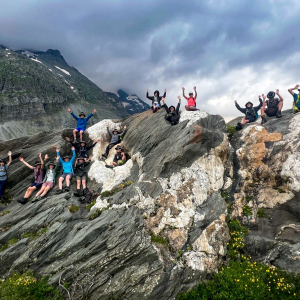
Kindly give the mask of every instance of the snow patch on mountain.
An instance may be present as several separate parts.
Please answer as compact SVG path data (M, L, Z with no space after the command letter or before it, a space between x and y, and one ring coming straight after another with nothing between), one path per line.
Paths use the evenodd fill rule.
M41 64L45 66L42 62L37 59L33 58L29 58L32 60Z
M72 75L67 71L63 69L58 67L59 66L55 66L55 68L59 69L60 71L70 76Z

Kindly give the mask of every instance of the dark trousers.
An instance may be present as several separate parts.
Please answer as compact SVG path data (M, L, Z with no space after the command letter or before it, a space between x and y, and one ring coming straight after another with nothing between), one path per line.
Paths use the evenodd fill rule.
M114 147L114 146L118 144L119 143L111 143L107 146L106 151L106 155L108 156L110 149Z
M177 124L179 121L179 116L175 116L171 115L171 116L168 115L164 118L168 121L173 125Z
M8 181L4 180L2 181L0 181L0 199L2 197L5 191L6 183Z

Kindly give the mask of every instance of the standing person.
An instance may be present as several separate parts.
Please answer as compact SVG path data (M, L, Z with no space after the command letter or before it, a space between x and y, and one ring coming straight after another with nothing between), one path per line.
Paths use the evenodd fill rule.
M42 199L42 197L46 196L46 195L55 185L56 175L58 167L58 164L56 164L52 161L50 161L45 167L45 175L42 186L40 190L35 196L33 200L30 202L35 202ZM47 154L46 154L44 158L44 162L45 161L49 158ZM56 157L56 159L58 163L58 159Z
M127 159L126 153L123 151L121 146L119 145L115 148L116 152L116 153L114 157L113 162L111 162L111 165L106 165L107 168L112 168L118 166L124 165L126 163Z
M289 93L292 95L294 99L293 104L293 111L294 113L298 113L300 110L300 91L298 83L294 88L292 88L288 89ZM298 90L299 92L299 94L293 92L294 90Z
M86 147L86 142L84 140L80 141L80 144L72 142L69 137L66 137L66 140L70 142L73 147L75 147L75 151L77 151L78 157L80 157L84 158L85 162L88 158L88 151L94 147L97 143L101 141L99 138L95 143L90 146Z
M167 91L165 88L163 96L159 96L159 92L157 89L154 93L154 96L149 96L149 90L147 89L146 97L150 100L152 101L152 107L153 113L157 112L158 110L159 108L160 110L161 105L160 100L161 102L162 98L165 98L166 96L166 91Z
M167 121L171 123L171 125L175 125L178 124L180 116L179 115L179 110L181 102L181 98L179 95L178 98L179 100L176 108L176 110L174 106L167 107L167 105L165 103L164 98L162 98L163 105L161 106L164 107L167 113L166 117L165 118Z
M95 108L92 113L86 117L86 116L82 111L79 115L79 117L78 117L74 114L70 108L68 108L68 110L71 114L77 121L77 125L76 129L73 130L74 142L74 143L77 142L76 135L78 131L80 135L80 141L83 140L83 133L86 129L88 120L97 112Z
M10 165L12 161L12 157L11 156L12 154L10 150L8 153L9 160L7 164L6 161L2 159L0 159L0 201L5 191L7 180L8 179L7 172L8 168Z
M34 171L34 175L35 181L31 185L26 191L24 196L21 200L17 200L18 202L22 204L26 204L28 200L31 196L34 191L40 189L43 183L44 171L44 162L42 158L42 155L43 154L39 153L40 163L39 161L35 162L35 166L34 167L29 164L21 157L19 159L23 164Z
M260 103L258 106L254 107L252 102L247 102L245 106L245 108L242 108L238 105L237 100L234 101L236 108L244 114L245 114L245 117L242 118L241 122L238 122L236 129L238 130L242 129L245 124L248 123L254 122L257 120L258 116L257 112L258 112L261 107L263 106L263 102L260 96L258 96L259 98Z
M65 156L63 157L65 158L61 159L59 151L59 148L56 149L57 154L57 158L60 163L61 163L63 170L63 172L59 179L59 189L57 190L57 194L59 194L63 193L62 186L64 180L66 180L66 184L65 191L67 191L67 193L70 189L70 182L74 172L73 171L73 163L76 157L75 150L74 146L73 148L72 146L72 158L69 157L71 156Z
M107 146L106 151L102 156L105 158L107 158L108 155L111 148L115 145L121 142L121 138L125 135L126 131L126 125L124 126L124 130L123 132L119 134L117 129L115 129L111 132L110 133L109 127L109 123L107 123L107 131L110 136L111 136L111 140L109 145Z
M277 88L276 92L270 91L267 95L268 100L265 101L266 97L263 93L262 95L263 101L263 105L261 108L261 116L262 120L261 124L265 124L267 121L265 114L269 117L277 116L276 117L276 118L280 118L282 117L281 112L283 105L283 99L279 93L279 91ZM278 95L279 99L275 97L276 93Z
M183 96L188 102L188 104L184 106L187 111L191 111L200 110L196 108L196 101L197 95L196 86L194 86L195 96L194 98L193 94L194 96L193 92L189 92L189 97L186 97L185 94L185 88L183 87L182 86Z
M87 171L86 169L90 162L92 156L91 155L87 161L85 161L83 157L78 157L75 164L74 173L76 177L77 187L76 194L74 195L79 196L81 187L81 183L82 185L83 190L86 190L87 175Z

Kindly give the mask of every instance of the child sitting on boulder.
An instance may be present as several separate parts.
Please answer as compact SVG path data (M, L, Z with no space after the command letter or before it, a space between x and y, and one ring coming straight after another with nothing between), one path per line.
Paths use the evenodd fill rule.
M26 204L28 200L31 196L34 191L40 189L43 183L44 171L44 162L42 158L42 154L40 153L39 152L40 163L39 161L35 162L35 163L34 167L26 162L21 156L19 159L20 161L29 168L33 170L34 172L35 181L30 186L26 191L24 196L21 200L17 200L18 202L22 204Z
M45 175L42 186L40 190L35 196L33 200L31 201L32 203L40 200L55 186L55 182L57 170L58 168L58 164L56 164L52 161L50 161L45 167ZM44 158L44 162L45 161L49 158L47 154L46 154ZM56 160L58 161L57 157Z
M73 163L76 157L75 150L74 146L73 148L72 146L72 158L69 157L71 156L65 156L63 157L65 158L61 159L59 151L59 148L56 149L57 155L57 157L62 166L63 170L63 172L59 179L59 188L57 192L57 194L59 194L63 193L62 186L64 180L66 179L66 185L65 190L67 193L70 189L70 182L72 178L74 173L73 170Z
M79 196L80 195L80 191L81 185L82 183L83 190L86 190L87 175L87 171L86 169L90 162L92 156L91 155L87 161L82 157L78 157L76 162L75 164L74 173L76 177L77 187L76 193L75 196Z
M107 123L107 131L110 136L111 136L111 140L109 145L107 146L106 151L102 156L105 158L107 158L110 150L112 147L121 142L121 138L125 135L126 131L126 126L124 126L124 131L122 133L118 133L118 131L119 130L115 129L111 132L110 133L109 127L109 123Z
M94 147L97 143L101 141L99 138L95 143L90 146L88 146L87 148L86 143L84 140L80 141L80 144L72 142L69 137L66 137L66 140L70 142L73 147L75 147L75 151L77 151L78 157L83 157L86 162L88 158L88 151Z
M6 161L2 159L0 159L0 201L5 191L7 180L8 176L7 175L8 166L9 167L12 161L12 157L11 156L12 154L10 150L8 153L9 160L7 164Z
M71 114L77 121L77 125L76 129L73 130L74 142L75 143L77 142L76 135L78 131L80 135L80 139L82 142L83 138L83 133L86 129L88 120L96 113L96 109L94 109L92 113L87 117L86 116L83 112L80 113L78 118L75 114L74 114L70 108L68 108L68 110Z
M189 92L189 97L186 97L185 94L185 89L186 88L182 87L183 92L183 96L188 102L188 103L185 107L186 110L189 111L193 111L200 110L196 108L196 101L197 95L196 86L194 86L195 96L194 98L193 96L193 92Z
M182 97L178 96L179 101L178 102L176 109L175 108L173 105L169 107L165 104L164 98L162 98L163 105L161 106L164 107L167 113L166 117L165 118L167 121L171 123L171 125L175 125L178 124L180 116L179 114L179 110L181 102L181 98Z
M147 89L146 97L150 100L152 101L152 107L153 113L157 112L161 107L161 105L160 100L161 102L162 98L165 98L166 96L166 91L167 91L165 88L164 93L162 97L159 96L159 92L157 89L154 93L154 96L149 96L149 90Z
M234 101L236 108L244 114L245 114L245 117L242 118L241 122L238 122L236 128L238 130L242 129L245 124L248 123L254 122L257 120L258 116L257 112L258 112L261 107L263 106L263 102L259 95L259 99L260 103L258 106L254 107L252 102L247 102L245 106L245 108L242 108L238 105L237 100Z
M119 145L114 149L117 151L114 157L113 162L111 162L111 165L106 165L107 168L113 168L117 166L120 166L125 164L127 160L127 154L123 151L121 146Z

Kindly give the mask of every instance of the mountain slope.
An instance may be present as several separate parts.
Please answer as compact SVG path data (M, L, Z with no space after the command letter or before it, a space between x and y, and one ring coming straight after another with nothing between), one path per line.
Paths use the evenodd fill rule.
M75 120L67 113L66 108L71 107L75 113L79 113L80 111L91 112L94 107L99 112L91 119L90 124L93 124L105 118L115 118L126 117L131 114L120 101L111 101L105 92L74 68L69 66L59 51L50 49L45 52L32 52L25 50L13 51L2 46L0 48L0 116L1 120L0 129L0 139L4 140L36 133L42 131L49 131L76 126Z

